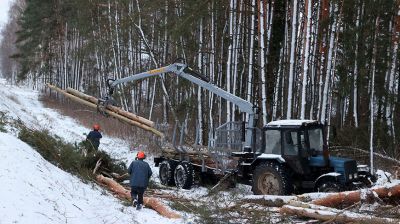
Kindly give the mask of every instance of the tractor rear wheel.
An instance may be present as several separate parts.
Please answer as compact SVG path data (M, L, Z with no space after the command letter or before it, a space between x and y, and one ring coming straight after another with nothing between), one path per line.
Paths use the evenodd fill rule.
M273 162L267 162L261 164L257 166L253 173L253 181L252 190L254 194L259 195L287 195L293 192L293 187L290 180L289 175L284 166Z
M176 187L185 189L189 189L192 187L194 180L194 174L193 168L191 164L187 162L181 162L175 169L174 174L174 178Z
M165 185L166 186L172 186L175 184L174 179L174 170L176 166L174 161L165 160L161 162L159 166L159 176L161 184Z

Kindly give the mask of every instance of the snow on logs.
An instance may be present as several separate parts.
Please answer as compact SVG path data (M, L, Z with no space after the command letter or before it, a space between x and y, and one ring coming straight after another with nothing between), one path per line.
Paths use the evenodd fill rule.
M151 132L162 138L165 136L161 132L153 128L154 124L153 122L144 118L123 110L115 106L107 105L107 108L103 109L106 114L126 123L130 124ZM66 89L68 90L63 90L55 86L50 84L46 84L50 89L54 90L59 93L72 100L92 108L98 110L98 99L94 97L87 95L76 90L71 88Z
M331 207L348 206L360 201L364 198L370 197L383 198L400 198L400 185L395 185L390 187L382 187L371 189L360 190L356 191L342 192L336 193L323 198L317 199L312 201L312 204Z
M346 211L346 209L341 210L336 208L338 207L349 206L349 208L355 204L365 200L377 198L382 199L396 199L400 198L400 185L389 186L385 186L372 189L366 189L355 191L332 193L324 197L313 200L309 203L298 201L297 199L306 198L297 196L297 198L292 200L285 204L280 209L280 213L288 215L294 215L302 217L307 217L325 221L345 223L351 222L360 223L400 223L400 219L383 218L370 215L366 215L354 212Z
M342 210L332 208L318 205L295 201L291 201L289 204L283 206L279 211L283 214L290 215L294 215L302 217L307 217L324 221L328 222L351 223L360 223L383 224L390 224L399 223L400 220L391 218L387 218L375 217L367 214L363 214Z
M181 215L180 215L174 211L171 210L159 200L153 197L144 197L144 205L154 210L164 217L177 219L175 218L181 218ZM105 177L102 175L97 175L96 177L97 181L105 185L112 191L117 194L119 198L123 198L129 200L129 201L133 200L131 198L130 191L126 189L121 185L112 179L110 178Z

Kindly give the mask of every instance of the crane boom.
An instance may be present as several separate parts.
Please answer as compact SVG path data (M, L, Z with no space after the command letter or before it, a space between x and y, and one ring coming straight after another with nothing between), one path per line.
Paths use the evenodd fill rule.
M136 74L123 78L111 81L107 83L110 89L109 90L110 94L112 94L115 87L119 84L127 82L135 81L159 75L170 72L191 82L205 89L238 106L241 111L248 113L249 117L248 126L246 131L245 142L244 146L252 147L252 141L253 130L255 125L254 118L256 109L253 104L239 97L220 88L213 84L208 82L207 78L196 72L189 67L185 64L181 63L175 63L173 64L144 72Z

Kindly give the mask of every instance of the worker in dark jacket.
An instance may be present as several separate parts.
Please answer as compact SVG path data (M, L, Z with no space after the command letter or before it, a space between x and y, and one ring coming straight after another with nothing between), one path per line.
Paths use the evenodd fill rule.
M142 160L146 159L145 158L145 155L143 151L139 151L136 156L136 158L130 165L128 169L128 172L130 176L131 194L133 205L136 206L136 209L139 210L142 208L143 202L143 195L147 187L149 182L149 178L151 177L152 173L151 169L148 163Z
M102 137L101 133L99 132L100 128L100 125L96 124L93 125L93 130L89 132L89 133L86 138L91 144L95 150L99 150L98 149L100 143L100 140Z

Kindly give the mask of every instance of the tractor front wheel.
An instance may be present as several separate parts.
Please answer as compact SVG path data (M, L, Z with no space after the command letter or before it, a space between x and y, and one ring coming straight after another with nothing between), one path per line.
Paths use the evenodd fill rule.
M372 187L372 186L377 180L377 178L368 172L359 172L358 175L358 177L361 183L363 184L364 188L368 188Z
M317 187L318 192L322 192L331 193L340 192L342 189L341 185L337 182L332 180L328 180L320 183Z
M287 195L293 192L293 187L290 180L289 175L283 165L271 162L266 162L268 163L263 163L257 166L253 173L253 179L252 190L254 194L259 195Z

